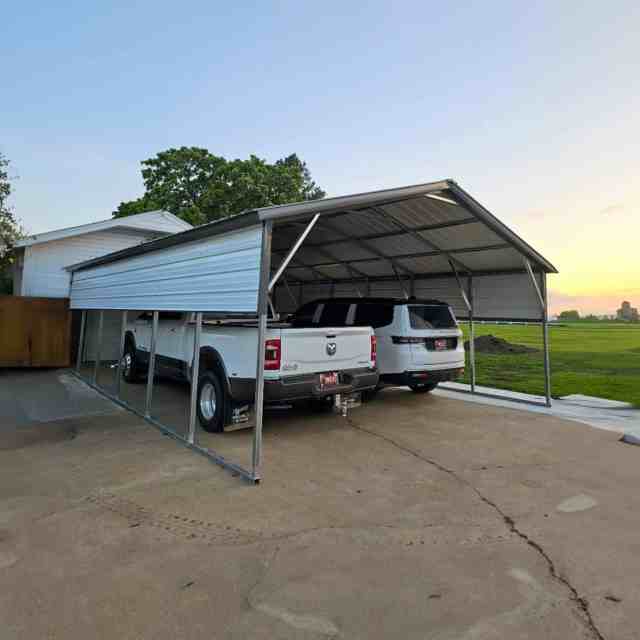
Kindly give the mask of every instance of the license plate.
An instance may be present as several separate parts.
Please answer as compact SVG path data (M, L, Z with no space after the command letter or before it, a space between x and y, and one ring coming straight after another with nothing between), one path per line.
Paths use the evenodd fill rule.
M436 339L434 343L436 351L440 351L448 349L447 348L447 341L444 337L440 339Z
M321 388L330 386L334 386L338 384L338 376L337 372L333 372L327 373L320 374L320 384Z

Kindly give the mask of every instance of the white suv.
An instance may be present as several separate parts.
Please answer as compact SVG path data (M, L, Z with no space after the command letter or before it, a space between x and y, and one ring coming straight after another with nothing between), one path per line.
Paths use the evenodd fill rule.
M407 386L417 393L429 392L435 388L440 381L452 380L464 374L465 354L462 333L452 310L448 304L436 300L365 298L331 298L318 300L304 304L290 319L295 327L348 326L370 326L374 329L377 342L377 364L380 375L380 385Z

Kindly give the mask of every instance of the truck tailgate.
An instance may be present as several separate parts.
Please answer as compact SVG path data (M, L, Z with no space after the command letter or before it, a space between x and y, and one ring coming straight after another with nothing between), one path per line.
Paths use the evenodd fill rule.
M297 328L283 329L281 333L282 343L282 358L281 371L283 375L347 370L373 366L371 359L371 340L372 330L368 327L345 327L341 328Z

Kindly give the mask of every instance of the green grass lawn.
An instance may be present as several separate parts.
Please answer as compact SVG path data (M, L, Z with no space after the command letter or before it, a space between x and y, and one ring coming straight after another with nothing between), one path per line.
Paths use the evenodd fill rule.
M557 397L577 393L630 402L640 407L640 325L609 323L582 323L578 322L549 327L552 380L552 396ZM520 354L490 354L476 353L476 384L543 395L544 391L544 379L542 351L538 353ZM476 324L476 335L492 334L513 343L522 344L542 349L542 333L540 325L512 325ZM464 381L469 382L470 372L468 362ZM468 338L468 326L461 322L461 327Z

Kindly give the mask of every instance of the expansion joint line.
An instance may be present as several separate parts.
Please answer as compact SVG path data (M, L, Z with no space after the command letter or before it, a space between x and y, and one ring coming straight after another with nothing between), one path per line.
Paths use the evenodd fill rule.
M548 570L552 579L564 586L569 592L570 599L581 613L586 626L594 638L598 640L605 640L604 636L595 623L586 598L579 595L578 591L571 583L568 578L559 573L553 560L541 545L524 532L519 529L513 518L506 514L501 507L481 492L476 486L452 469L387 436L356 424L350 416L347 416L347 422L351 428L382 440L407 454L408 454L450 476L473 491L481 501L495 511L503 521L510 532L518 537L539 554L547 564Z

